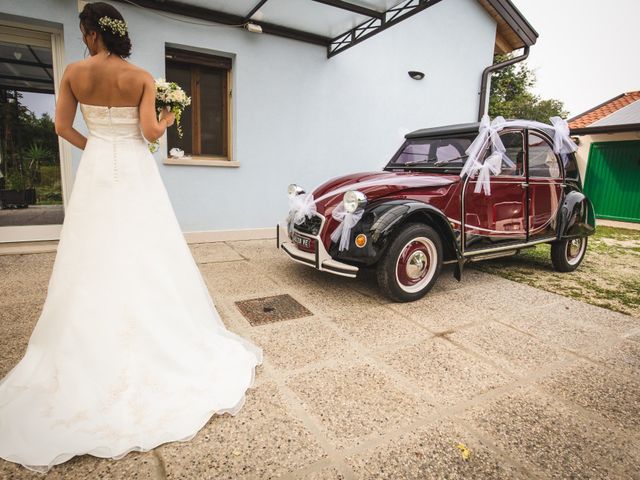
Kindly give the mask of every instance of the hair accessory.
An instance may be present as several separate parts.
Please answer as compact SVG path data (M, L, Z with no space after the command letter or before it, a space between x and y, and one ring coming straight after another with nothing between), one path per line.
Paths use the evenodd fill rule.
M103 16L97 21L103 31L109 28L114 35L125 36L127 33L127 25L123 20L117 19L112 18L108 16Z

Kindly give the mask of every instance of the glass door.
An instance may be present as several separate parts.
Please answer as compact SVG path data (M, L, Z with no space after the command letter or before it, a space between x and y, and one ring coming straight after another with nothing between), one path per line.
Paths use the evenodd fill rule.
M40 240L50 236L56 237L56 229L46 227L60 226L64 219L63 179L61 165L60 144L54 128L55 96L54 61L51 33L3 26L0 36L0 241L15 241ZM41 235L46 231L49 235ZM30 227L22 229L16 227Z

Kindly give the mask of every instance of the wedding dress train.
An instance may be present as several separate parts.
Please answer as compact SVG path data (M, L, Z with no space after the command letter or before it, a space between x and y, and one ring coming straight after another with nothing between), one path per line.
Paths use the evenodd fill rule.
M246 389L253 385L256 365L262 363L262 350L251 342L225 329L179 226L153 156L149 152L139 128L138 107L111 107L79 104L90 133L77 173L42 311L22 360L0 381L0 457L41 472L76 455L85 454L116 459L133 450L145 451L170 441L191 439L214 414L239 412L244 402Z

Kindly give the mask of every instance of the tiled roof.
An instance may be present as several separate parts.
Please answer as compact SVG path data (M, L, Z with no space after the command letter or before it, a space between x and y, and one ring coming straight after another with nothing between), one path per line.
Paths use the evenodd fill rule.
M634 91L630 92L624 93L605 102L589 110L570 119L569 120L569 127L572 129L587 127L626 106L640 99L640 91Z

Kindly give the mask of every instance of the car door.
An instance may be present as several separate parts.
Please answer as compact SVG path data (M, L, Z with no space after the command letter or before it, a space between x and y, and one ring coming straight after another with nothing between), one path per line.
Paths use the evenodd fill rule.
M525 141L524 132L519 129L503 130L500 135L506 150L501 170L497 175L491 175L491 195L485 195L484 191L475 192L479 177L468 178L463 193L463 214L465 226L465 239L464 246L466 252L525 242L527 237L527 194L525 172ZM491 152L485 152L485 157Z
M529 204L528 212L529 236L530 241L554 237L556 230L556 221L561 202L563 178L563 174L560 162L549 141L541 134L528 130L527 137L527 156L528 178Z

